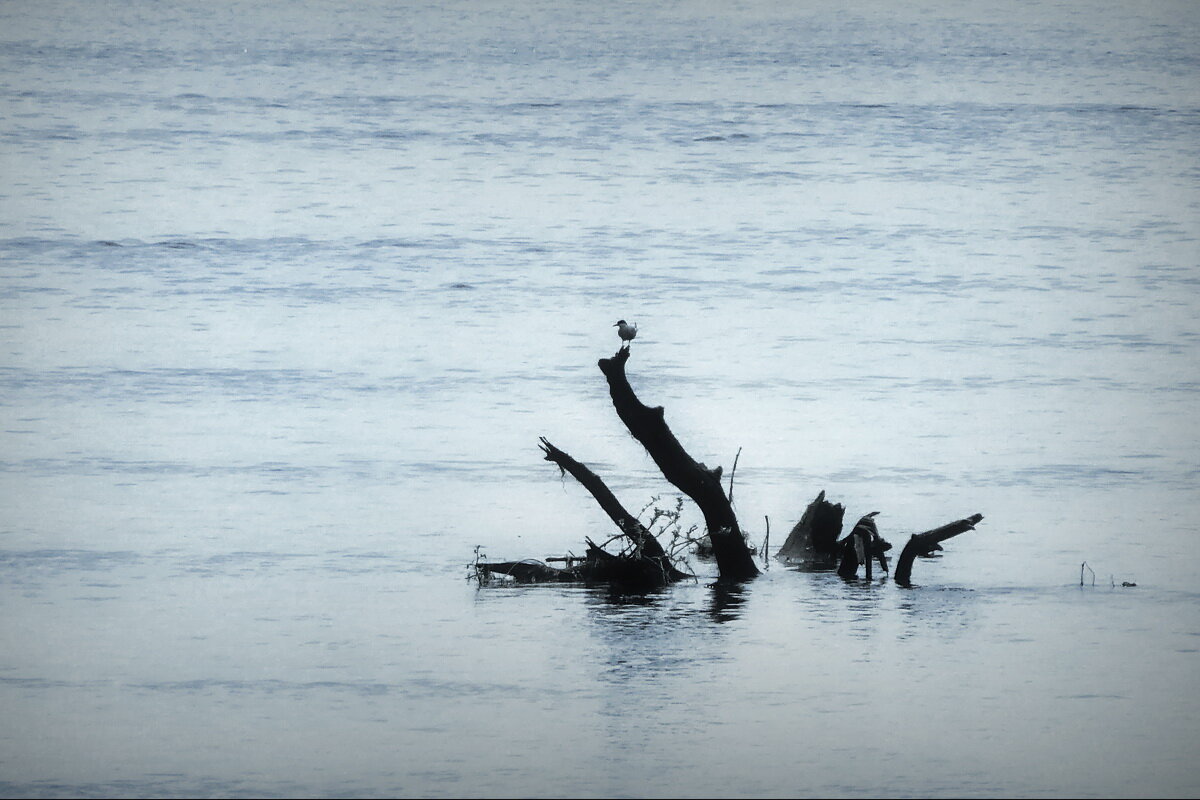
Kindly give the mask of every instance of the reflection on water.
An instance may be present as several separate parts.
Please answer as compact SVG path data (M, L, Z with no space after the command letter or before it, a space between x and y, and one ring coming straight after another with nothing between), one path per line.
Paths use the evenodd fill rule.
M711 597L709 611L709 615L712 620L719 623L728 622L738 619L745 601L745 590L742 585L716 582L711 585Z

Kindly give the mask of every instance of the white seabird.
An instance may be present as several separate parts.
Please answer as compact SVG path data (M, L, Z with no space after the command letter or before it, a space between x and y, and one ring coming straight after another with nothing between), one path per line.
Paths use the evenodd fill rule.
M623 319L617 321L613 326L618 328L618 334L622 342L622 346L626 346L637 336L637 325L628 323Z

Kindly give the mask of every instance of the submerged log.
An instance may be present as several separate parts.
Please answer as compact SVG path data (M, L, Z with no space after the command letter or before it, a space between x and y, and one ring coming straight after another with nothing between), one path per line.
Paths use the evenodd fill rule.
M544 562L532 559L526 559L521 561L493 562L479 562L475 563L476 577L481 582L496 575L505 575L520 583L569 582L582 580L577 571L571 568L563 569L552 567Z
M983 515L977 513L971 516L925 532L912 535L902 551L897 561L894 579L897 584L907 587L911 586L911 573L913 562L917 556L930 556L935 552L943 550L941 542L970 530L983 519Z
M590 585L604 584L617 591L638 593L658 589L678 580L692 576L674 569L665 555L661 558L650 558L638 552L613 555L588 540L587 559L579 567L584 582Z
M828 502L823 489L807 507L800 520L793 528L782 546L774 557L787 563L804 563L812 566L831 567L835 565L840 551L839 545L845 510L842 505Z
M526 584L547 583L582 583L589 586L606 586L618 592L643 592L660 588L677 579L691 576L669 567L664 568L662 561L635 554L611 554L587 538L587 551L583 557L570 556L546 559L566 563L566 568L556 568L542 561L531 559L516 561L494 562L479 561L475 563L475 577L481 584L496 576L505 576L518 583Z
M629 431L645 448L666 479L697 504L704 518L721 579L728 581L748 580L759 574L730 502L721 484L721 468L710 469L705 465L694 460L684 449L665 422L663 407L648 407L639 400L629 383L624 369L630 355L630 348L622 348L611 358L599 360L599 367L607 380L614 408Z

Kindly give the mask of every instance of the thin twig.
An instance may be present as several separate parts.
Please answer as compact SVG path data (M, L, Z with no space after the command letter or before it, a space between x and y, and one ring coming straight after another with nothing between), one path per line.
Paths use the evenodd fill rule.
M626 538L626 533L620 533L610 537L602 543L599 547L599 549L603 549L605 547L610 543L618 539Z
M661 496L655 495L643 506L636 516L638 519L650 508L656 504L659 500Z
M764 568L769 569L769 539L770 529L769 516L764 515L766 526L766 531L764 541L762 548L762 557L764 564Z
M698 526L692 526L686 534L680 535L678 542L673 544L670 556L674 557L674 553L680 549L688 545L700 543L703 537L692 537L691 534L696 530Z
M733 495L733 491L734 477L742 448L739 447L730 472L729 481L728 500L732 505Z

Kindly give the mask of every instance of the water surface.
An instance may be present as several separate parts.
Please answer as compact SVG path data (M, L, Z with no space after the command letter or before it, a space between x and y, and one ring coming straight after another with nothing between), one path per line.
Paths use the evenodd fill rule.
M637 3L277 4L7 3L0 18L0 594L0 794L7 796L1195 796L1200 612L1193 543L1198 503L1200 16L1193 4L1081 2L1043 6ZM466 579L476 545L496 560L563 554L614 532L591 498L540 458L541 435L597 470L629 508L674 504L674 492L613 413L596 361L616 349L615 319L640 323L628 374L698 460L736 468L735 505L755 544L778 543L821 488L853 518L874 510L889 541L977 512L986 520L914 570L914 590L773 567L741 589L712 588L713 565L693 559L699 579L641 599L576 587L477 587Z

